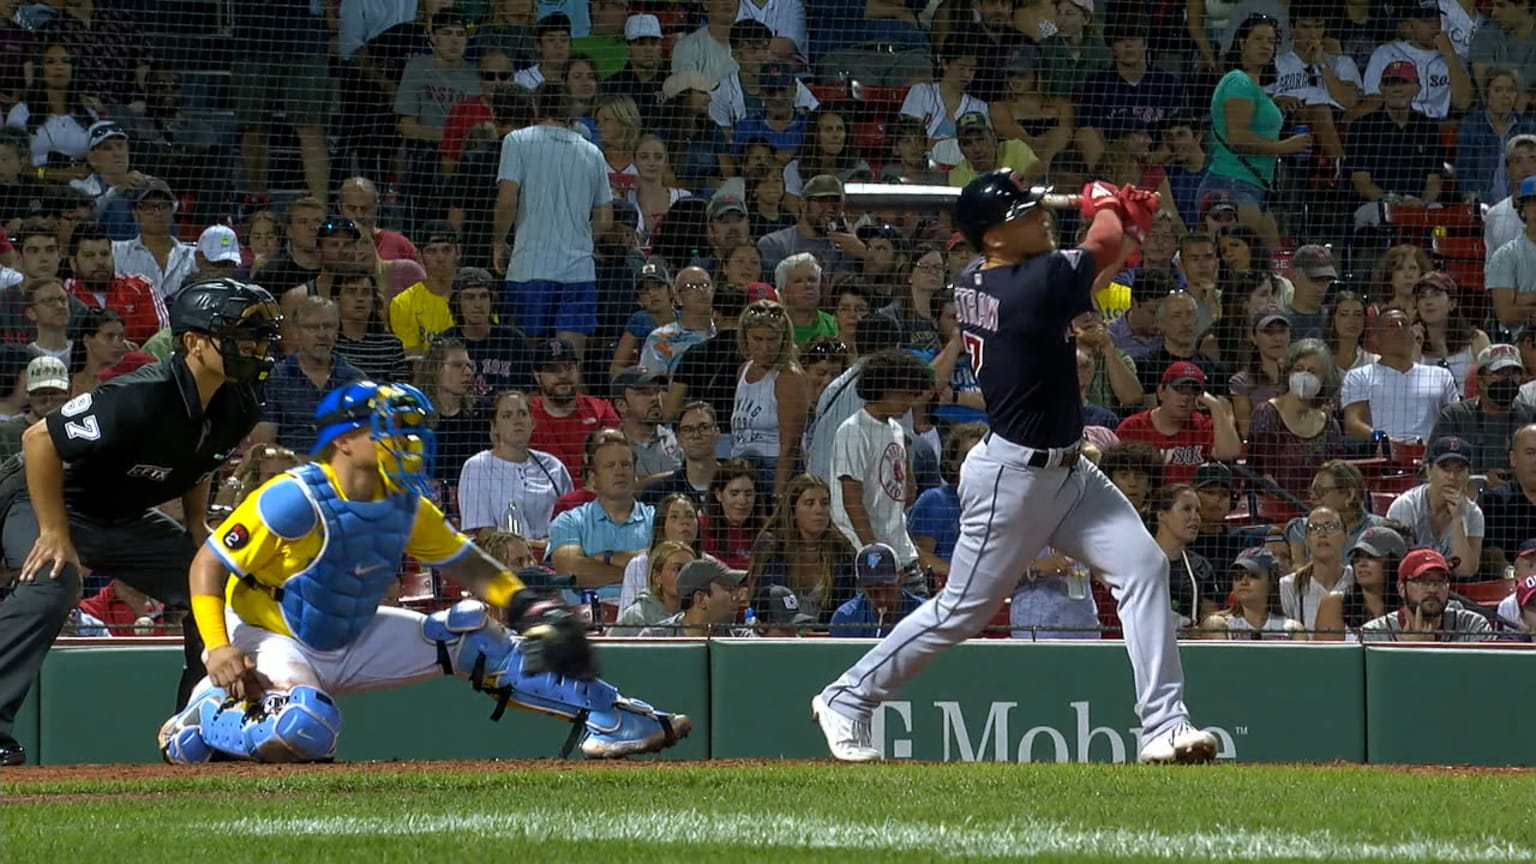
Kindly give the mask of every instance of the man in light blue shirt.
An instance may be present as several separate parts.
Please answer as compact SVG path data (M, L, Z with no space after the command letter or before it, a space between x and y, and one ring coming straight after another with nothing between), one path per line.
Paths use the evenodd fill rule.
M569 128L568 98L563 86L547 81L534 96L536 125L510 132L503 141L492 237L492 259L496 270L504 268L507 285L505 310L513 323L535 339L553 336L570 340L580 354L597 324L597 299L593 236L608 231L614 216L606 161L597 147ZM505 238L515 223L517 229L509 260Z
M595 588L621 583L624 568L631 559L646 552L652 536L653 508L636 500L635 460L628 438L618 429L601 429L590 434L583 452L585 476L597 499L557 515L550 529L547 557L559 573L574 575L578 588Z

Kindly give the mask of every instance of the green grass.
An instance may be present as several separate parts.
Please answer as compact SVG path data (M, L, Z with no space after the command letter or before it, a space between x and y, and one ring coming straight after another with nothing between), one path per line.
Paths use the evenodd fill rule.
M339 768L240 776L209 769L177 778L35 784L1 783L0 860L19 862L159 862L322 861L421 862L526 861L537 862L816 861L865 862L1025 858L1044 861L1229 860L1536 861L1532 775L1423 774L1368 769L1223 766L1172 769L1098 765L898 764L870 766L806 765L715 765L558 769L517 764L492 773L362 773Z

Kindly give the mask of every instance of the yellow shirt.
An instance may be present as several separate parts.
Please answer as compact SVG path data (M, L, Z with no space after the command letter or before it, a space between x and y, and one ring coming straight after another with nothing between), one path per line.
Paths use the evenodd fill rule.
M1107 325L1123 316L1128 309L1131 302L1131 290L1129 286L1116 282L1112 282L1099 290L1095 296L1103 321Z
M391 300L389 310L389 321L392 332L400 340L405 351L409 353L422 353L433 338L455 326L448 298L433 293L424 282L417 282Z
M323 524L302 490L303 482L286 473L275 476L240 504L206 541L211 551L228 567L232 575L226 587L226 602L243 621L277 633L293 635L270 591L247 585L241 577L251 577L260 587L277 588L307 568L321 551L324 539ZM405 552L428 566L441 566L458 558L473 546L470 540L448 524L442 512L430 501L420 499ZM309 525L307 529L285 537L272 527L273 522L280 526ZM340 495L333 468L323 462L321 466Z
M1038 161L1038 157L1024 141L1010 139L999 142L999 156L996 168L1022 172ZM966 160L954 167L948 175L948 184L953 187L963 187L979 174Z

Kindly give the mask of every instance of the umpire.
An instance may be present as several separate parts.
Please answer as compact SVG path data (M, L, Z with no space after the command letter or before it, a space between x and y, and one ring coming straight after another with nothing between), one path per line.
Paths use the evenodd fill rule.
M176 343L173 355L73 398L24 432L22 452L0 467L0 537L11 584L0 592L0 765L22 764L26 756L12 736L15 717L52 643L81 595L81 566L113 576L180 610L189 607L189 567L197 547L205 540L210 478L261 418L261 386L272 366L280 319L277 303L265 289L226 278L187 285L175 298L170 313ZM185 665L177 697L178 711L203 673L201 638L190 614L184 618ZM151 508L179 498L188 525Z

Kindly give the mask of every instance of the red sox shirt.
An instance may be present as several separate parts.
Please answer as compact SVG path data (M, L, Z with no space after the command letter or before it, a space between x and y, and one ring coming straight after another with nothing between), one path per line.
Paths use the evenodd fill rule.
M1121 441L1137 441L1146 443L1160 450L1165 461L1163 484L1190 483L1198 467L1205 462L1214 442L1213 426L1209 417L1199 412L1192 414L1188 422L1171 435L1164 435L1153 425L1149 410L1127 417L1115 431Z

